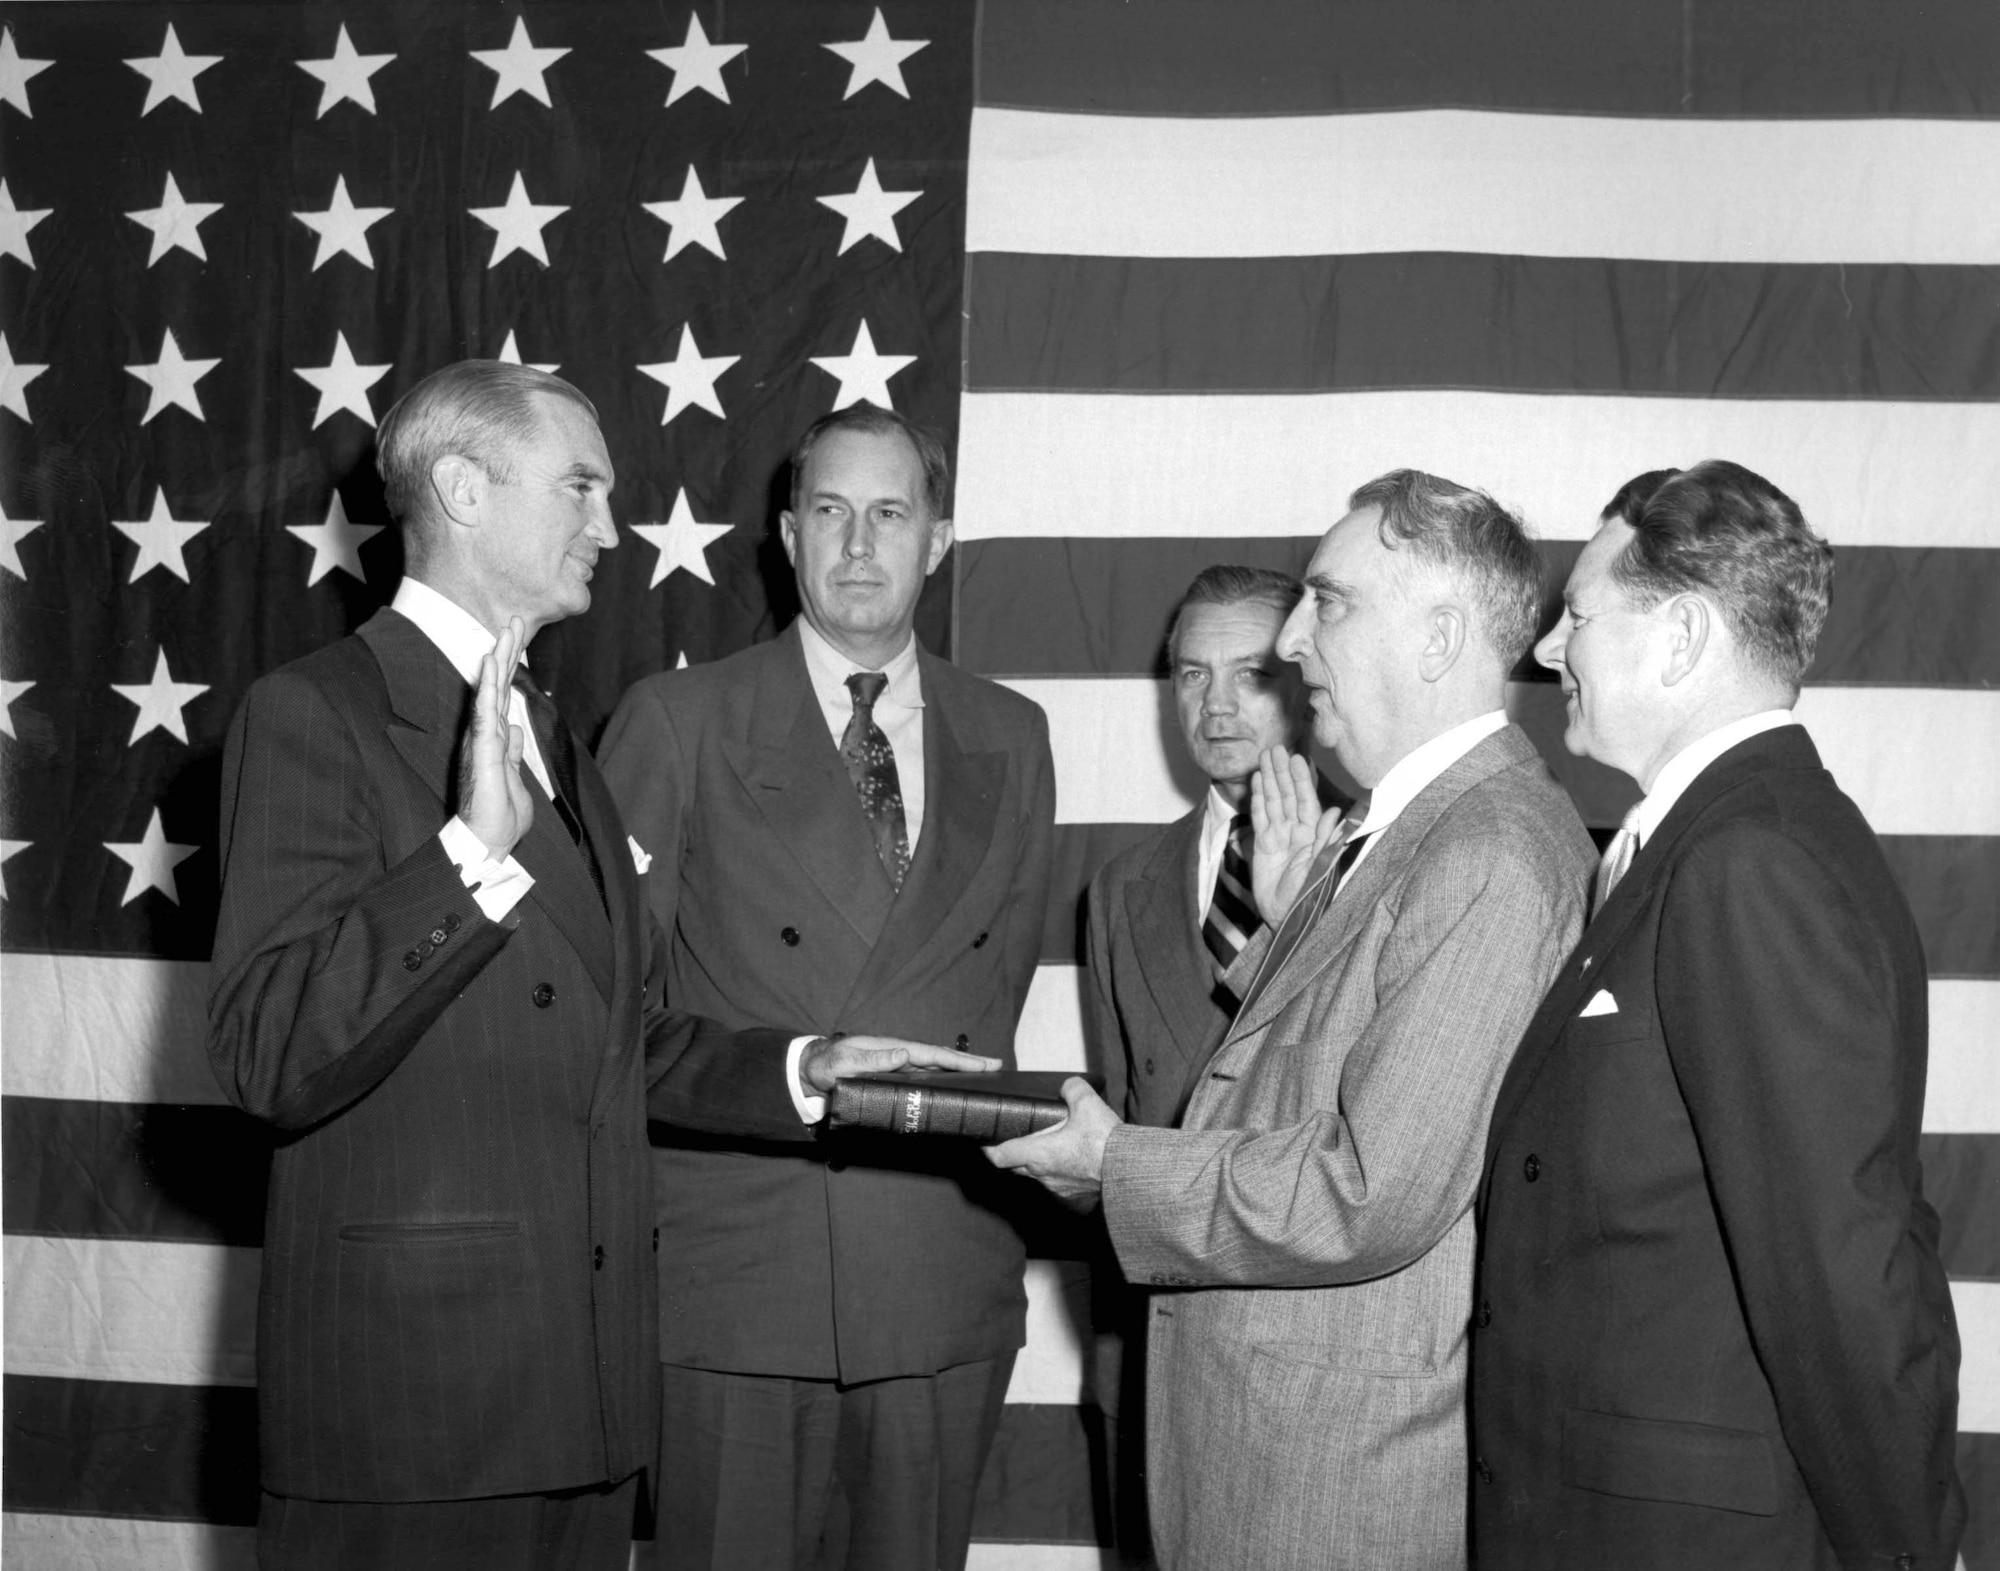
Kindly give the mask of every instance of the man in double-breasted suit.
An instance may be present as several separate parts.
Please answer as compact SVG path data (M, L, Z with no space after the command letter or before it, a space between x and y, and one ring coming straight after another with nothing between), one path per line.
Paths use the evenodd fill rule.
M1781 490L1737 464L1711 461L1628 485L1583 550L1567 585L1565 615L1536 651L1563 678L1570 748L1632 774L1645 793L1605 853L1591 925L1541 1005L1499 1094L1488 1147L1473 1365L1474 1551L1480 1571L1667 1570L1950 1571L1966 1511L1954 1468L1958 1343L1934 1214L1921 1195L1918 1144L1926 1064L1926 973L1916 928L1873 835L1790 713L1828 605L1833 555Z
M801 439L782 527L803 613L781 637L716 663L644 679L621 701L601 748L606 773L649 868L646 895L669 938L669 1001L737 1027L784 1025L808 1032L891 1031L1013 1061L1013 1031L1037 961L1050 872L1054 790L1046 720L1036 705L927 654L912 633L917 593L951 541L942 446L892 413L862 405L828 416ZM992 1200L996 1175L949 1143L832 1137L809 1149L662 1136L657 1151L665 1411L660 1542L670 1566L849 1566L861 1571L961 1566L970 1540L972 1499L1024 1332L1023 1244ZM821 1107L801 1098L799 1120L816 1121Z
M1219 564L1198 574L1175 612L1167 638L1169 682L1183 742L1210 785L1192 811L1111 857L1092 879L1087 892L1085 1019L1087 1034L1106 1076L1106 1103L1134 1122L1163 1126L1174 1122L1193 1073L1232 1018L1238 1001L1221 980L1261 923L1250 887L1250 787L1260 755L1272 746L1300 749L1306 724L1298 671L1275 653L1277 634L1302 592L1298 580L1276 570Z
M597 555L617 542L606 501L614 476L589 400L557 377L495 362L463 362L423 380L383 419L380 462L391 508L403 524L409 572L393 603L358 632L255 683L231 727L222 791L223 890L211 1002L210 1060L230 1100L276 1125L259 1298L260 1564L269 1567L624 1567L637 1485L655 1455L654 1248L644 1111L697 1126L799 1138L783 1031L732 1033L663 1009L636 880L610 793L516 658L536 628L586 609ZM958 1055L848 1041L800 1066L816 1090L842 1070Z
M1316 551L1278 652L1302 665L1318 739L1371 795L1359 821L1319 814L1309 765L1274 751L1259 771L1256 800L1258 907L1278 924L1243 951L1243 1006L1199 1078L1178 1130L1123 1124L1077 1080L1064 1087L1071 1115L1059 1128L995 1148L990 1155L1069 1194L1100 1188L1107 1226L1128 1277L1155 1286L1148 1357L1149 1498L1156 1549L1170 1571L1231 1571L1244 1566L1429 1571L1466 1563L1464 1381L1473 1256L1472 1203L1490 1102L1522 1026L1581 923L1590 846L1572 806L1500 706L1505 674L1533 638L1540 570L1518 523L1484 495L1414 471L1397 471L1361 488Z

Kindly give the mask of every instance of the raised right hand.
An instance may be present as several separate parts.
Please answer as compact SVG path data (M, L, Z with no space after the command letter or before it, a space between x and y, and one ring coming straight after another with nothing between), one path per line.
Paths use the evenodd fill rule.
M507 856L532 825L533 803L520 771L526 742L521 728L506 722L507 700L513 671L526 636L524 622L515 616L501 632L495 650L481 661L471 722L460 750L459 817L497 860Z
M1251 816L1255 834L1251 864L1253 895L1260 917L1273 928L1282 921L1303 888L1312 865L1321 848L1338 829L1343 816L1339 809L1320 810L1315 772L1309 759L1278 746L1263 752L1251 794Z

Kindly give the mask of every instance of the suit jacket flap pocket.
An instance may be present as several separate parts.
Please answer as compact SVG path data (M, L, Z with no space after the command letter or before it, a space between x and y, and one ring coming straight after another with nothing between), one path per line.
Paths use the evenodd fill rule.
M1690 1504L1757 1515L1774 1515L1778 1505L1777 1481L1769 1444L1761 1434L1692 1422L1647 1419L1573 1409L1565 1413L1562 1453L1562 1479L1567 1484L1618 1497Z

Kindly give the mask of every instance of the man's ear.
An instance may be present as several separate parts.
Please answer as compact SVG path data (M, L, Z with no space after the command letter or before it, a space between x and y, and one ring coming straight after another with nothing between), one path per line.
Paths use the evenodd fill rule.
M1675 598L1664 610L1667 652L1661 678L1663 686L1675 686L1694 672L1700 663L1708 643L1718 635L1717 616L1713 608L1698 595L1685 594Z
M796 568L797 521L791 509L784 509L779 516L781 540L788 562Z
M1454 667L1463 653L1469 636L1469 618L1463 607L1448 602L1434 606L1429 613L1426 627L1427 637L1419 655L1419 673L1426 682L1438 682Z
M453 523L463 527L476 527L490 482L482 468L464 455L447 454L433 463L429 478L439 512Z
M954 524L951 518L934 520L931 526L930 541L925 570L926 577L935 571L954 539Z

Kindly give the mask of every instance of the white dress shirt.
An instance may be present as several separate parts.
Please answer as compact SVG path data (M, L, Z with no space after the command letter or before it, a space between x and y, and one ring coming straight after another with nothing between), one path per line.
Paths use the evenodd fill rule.
M477 619L447 597L412 577L404 576L391 607L412 621L436 646L470 686L476 682L481 662L493 651L498 640ZM534 884L533 876L510 854L497 860L460 817L454 815L439 833L442 846L488 920L502 920ZM555 795L527 713L524 695L507 685L508 722L521 728L524 738L524 760L551 799ZM512 671L502 674L502 682L511 684Z
M1497 709L1460 724L1422 744L1392 766L1370 795L1366 816L1355 833L1361 844L1346 877L1365 859L1379 835L1426 788L1481 741L1503 729L1508 722L1504 710Z
M1212 784L1205 800L1206 810L1199 839L1196 923L1199 928L1212 901L1230 829L1240 810ZM1241 811L1248 812L1247 803Z
M1717 729L1680 750L1658 771L1651 789L1640 802L1636 833L1639 847L1645 844L1685 791L1706 768L1728 750L1751 737L1796 722L1790 709L1773 709L1752 714Z
M888 680L873 709L873 718L889 742L896 764L908 843L913 857L919 840L925 805L923 702L915 634L881 670ZM809 681L837 747L854 713L854 696L845 684L848 676L866 670L837 650L801 616L799 623Z

